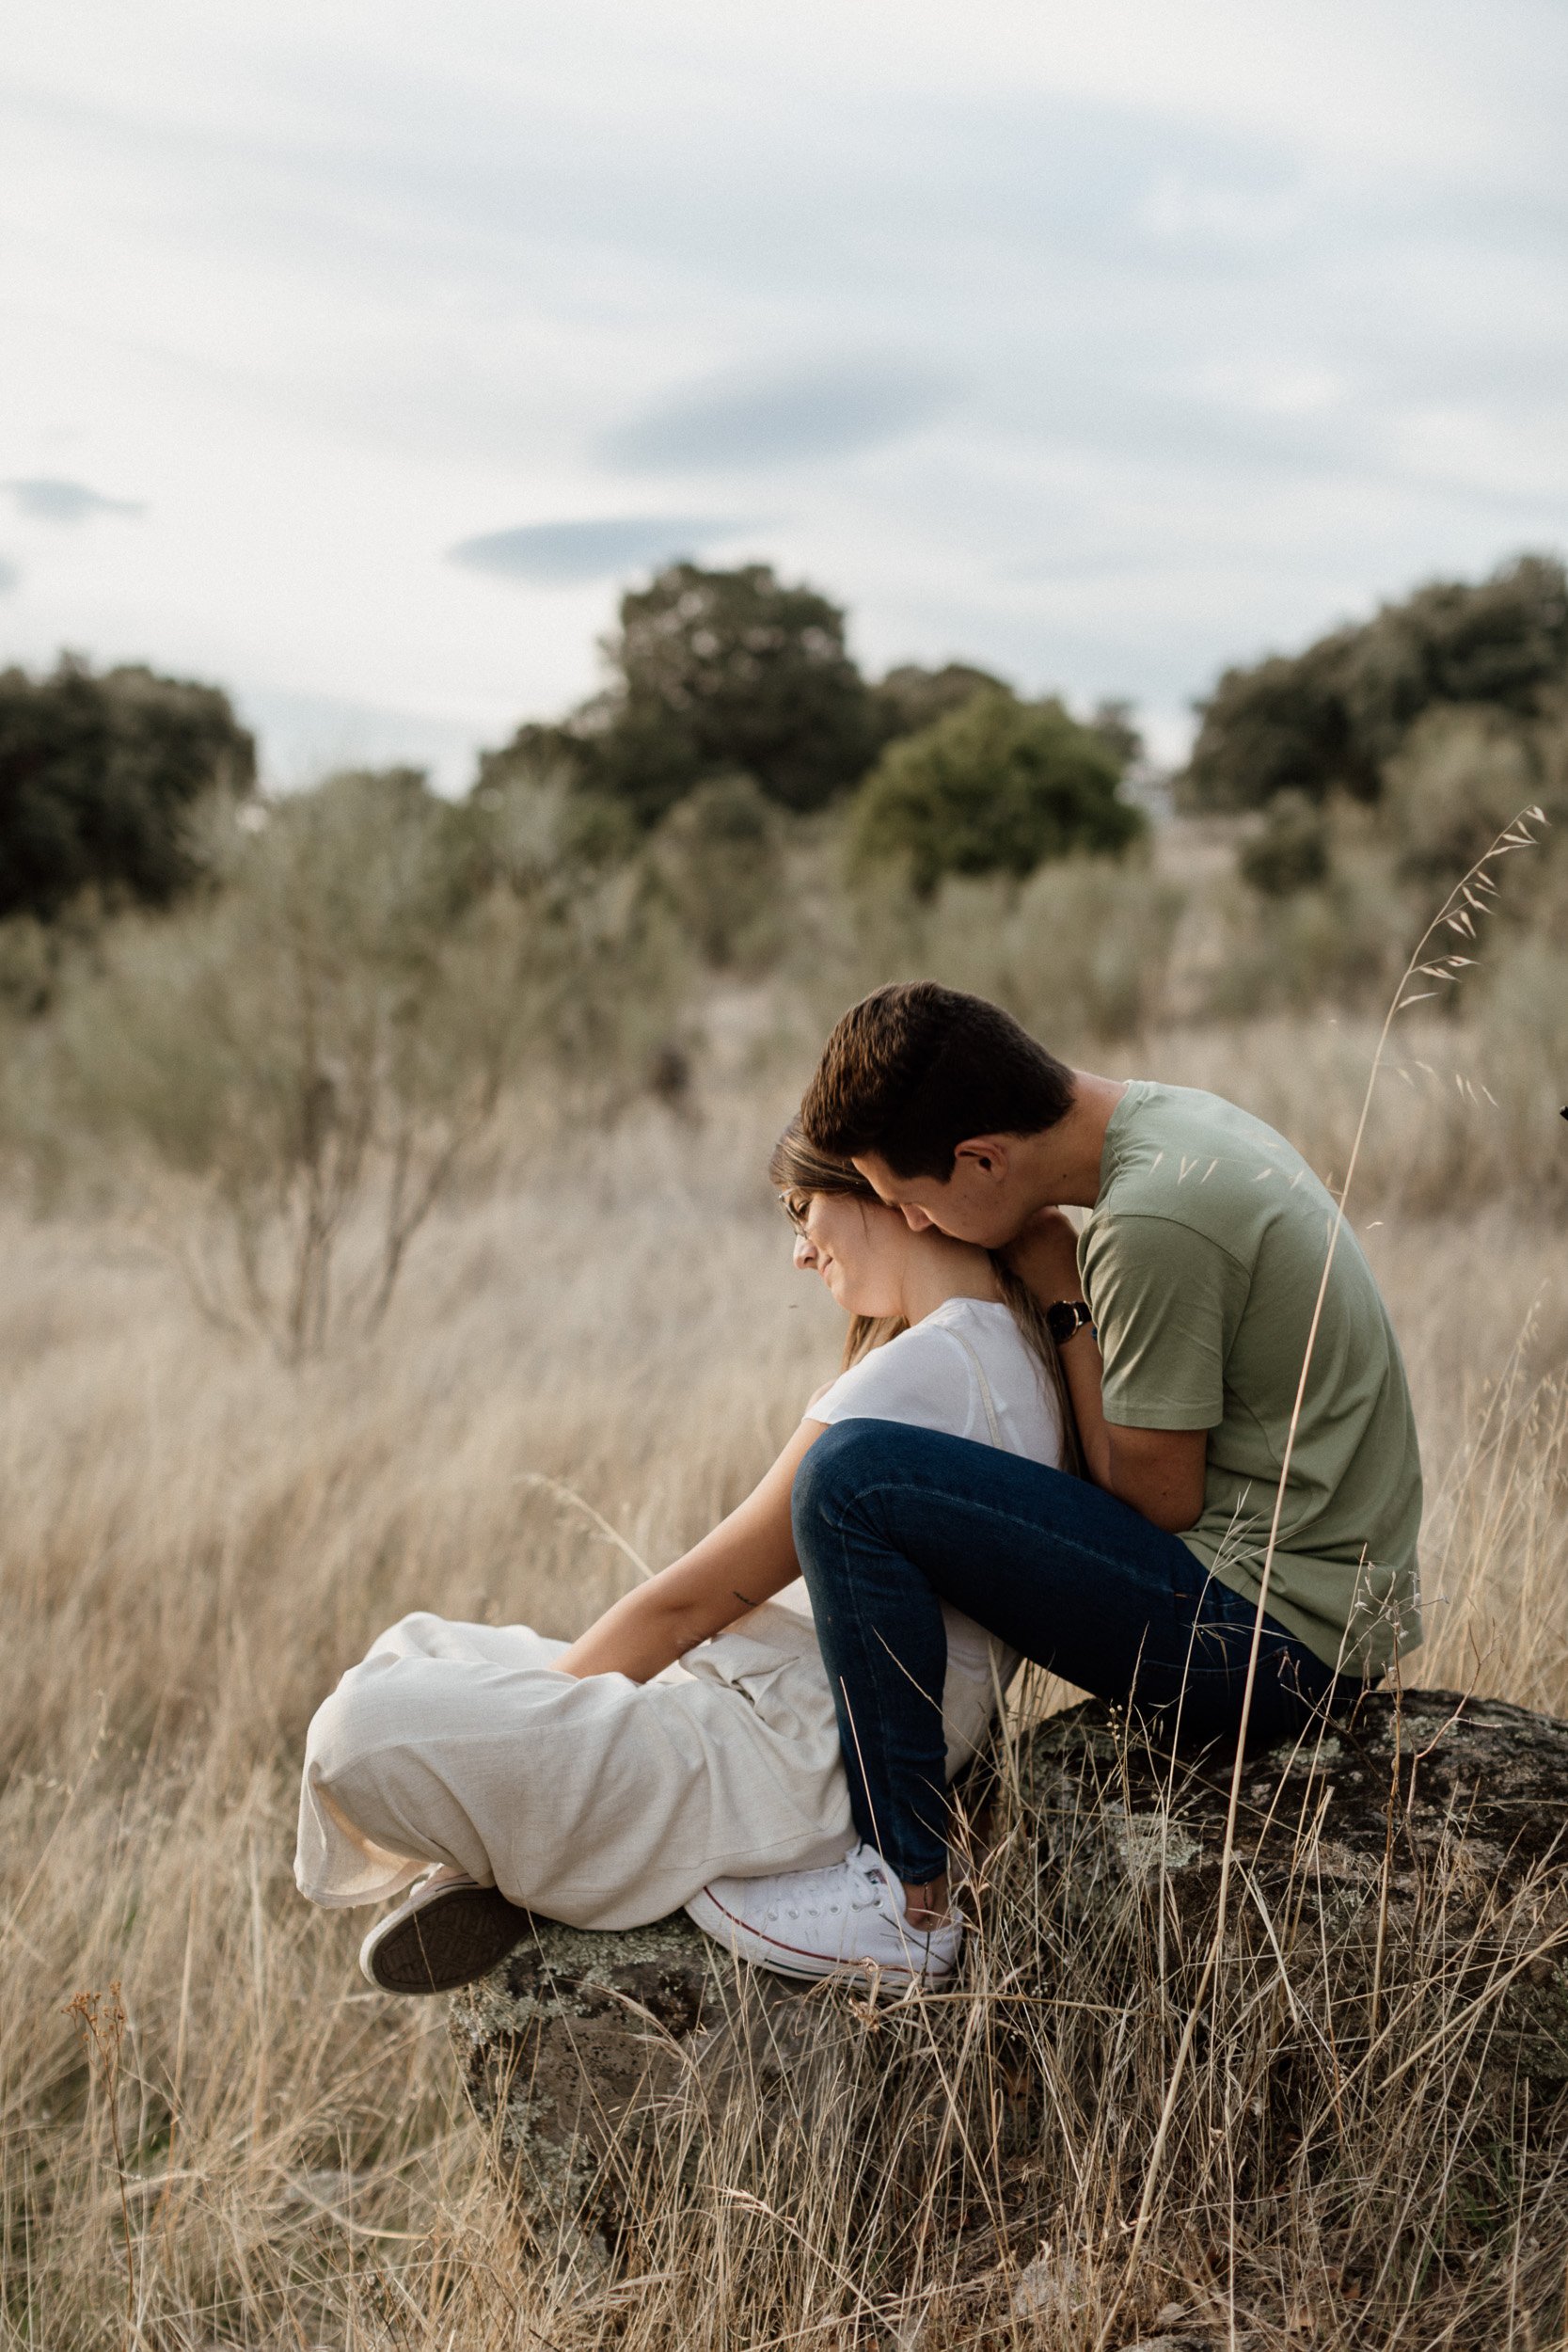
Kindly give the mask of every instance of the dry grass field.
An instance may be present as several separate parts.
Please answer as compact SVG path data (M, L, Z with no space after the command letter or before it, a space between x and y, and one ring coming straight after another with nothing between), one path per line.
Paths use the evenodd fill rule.
M790 1107L799 1059L731 1050L713 1060L692 1117L649 1105L578 1136L516 1104L487 1168L431 1218L383 1327L295 1369L202 1319L161 1250L108 1216L35 1222L14 1206L0 1228L4 1510L0 1517L0 1923L6 1963L0 2019L0 2344L77 2352L90 2346L526 2347L1007 2344L1120 2345L1169 2302L1226 2314L1237 2343L1427 2347L1560 2341L1563 2185L1469 2148L1456 2109L1449 2172L1425 2171L1433 2106L1368 2107L1347 2142L1367 2172L1333 2215L1238 2212L1234 2173L1184 2171L1129 2279L1121 2256L1163 2082L1146 2062L1067 2153L1044 2142L1055 2278L1078 2281L968 2331L934 2250L894 2278L841 2149L752 2201L697 2195L650 2214L641 2272L617 2285L561 2272L517 2233L457 2091L438 2004L401 2006L367 1991L353 1963L363 1917L314 1915L294 1896L291 1868L296 1765L310 1709L379 1626L414 1606L575 1630L629 1579L625 1556L538 1475L565 1482L648 1561L664 1560L736 1500L775 1449L838 1344L831 1306L800 1276L762 1176L769 1135ZM1353 1209L1407 1348L1426 1452L1431 1634L1416 1675L1568 1714L1568 1301L1562 1233L1490 1139L1488 1104L1452 1077L1464 1033L1448 1030L1385 1083ZM1150 1039L1102 1064L1214 1085L1276 1120L1326 1171L1341 1166L1366 1062L1361 1035L1287 1022ZM1435 2270L1378 2270L1390 2231L1437 2239L1430 2187L1488 2160L1497 2191L1450 2223ZM1221 2077L1238 2048L1216 2038L1200 2060L1192 2098L1236 2112ZM962 2034L934 2023L926 2096L938 2100ZM1068 1984L1037 2029L1064 2051L1077 2031ZM1551 1073L1532 1066L1513 1092L1555 1120ZM99 1996L97 2049L67 2006L82 1991Z

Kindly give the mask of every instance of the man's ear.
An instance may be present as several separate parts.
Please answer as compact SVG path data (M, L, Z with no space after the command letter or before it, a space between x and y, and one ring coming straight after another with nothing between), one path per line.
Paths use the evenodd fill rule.
M966 1139L956 1147L956 1162L965 1163L983 1181L994 1184L1006 1182L1010 1163L1007 1137L990 1135Z

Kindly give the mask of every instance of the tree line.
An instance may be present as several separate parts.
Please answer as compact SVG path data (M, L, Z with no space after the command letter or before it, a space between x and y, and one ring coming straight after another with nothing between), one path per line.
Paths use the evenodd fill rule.
M1147 822L1124 787L1142 748L1123 704L1076 718L1059 698L1028 699L994 673L966 662L899 666L871 680L849 652L844 610L809 584L784 582L767 564L721 570L680 561L622 597L616 628L604 639L605 686L563 719L525 722L506 744L483 756L469 800L480 808L531 781L555 790L566 814L555 830L577 860L602 866L634 856L669 830L689 844L705 835L738 859L776 823L840 811L850 866L898 868L917 896L929 897L948 875L1028 874L1055 856L1124 850ZM1288 892L1323 880L1331 852L1325 811L1343 803L1377 807L1397 795L1402 757L1434 720L1520 734L1558 708L1568 692L1568 580L1559 560L1522 556L1480 582L1435 581L1295 653L1227 670L1203 702L1190 761L1174 785L1179 808L1257 817L1242 864L1259 889ZM68 658L48 676L0 673L0 916L24 914L49 924L78 903L166 905L208 874L193 817L214 786L240 797L254 790L257 750L223 691L126 665L101 673Z
M1028 701L994 674L968 663L897 666L877 681L863 675L847 646L845 612L810 585L784 582L766 564L715 571L683 561L622 597L617 627L603 642L605 687L560 721L526 721L506 744L482 757L472 797L482 803L529 778L565 791L572 852L600 865L632 854L679 810L706 807L734 831L748 802L752 822L847 810L853 860L903 863L917 892L929 893L946 873L1027 872L1073 848L1115 851L1137 834L1144 819L1120 788L1140 745L1120 705L1080 722L1058 698ZM0 675L0 914L26 913L48 922L88 890L110 901L165 905L200 874L189 820L195 803L214 784L244 795L255 786L256 748L222 691L125 667L100 674L69 658L51 675Z

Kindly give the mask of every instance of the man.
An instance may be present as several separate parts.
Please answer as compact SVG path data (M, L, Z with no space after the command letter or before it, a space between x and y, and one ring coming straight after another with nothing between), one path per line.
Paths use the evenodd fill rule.
M1282 1136L1217 1095L1069 1069L989 1002L923 981L880 988L838 1022L800 1106L807 1139L853 1164L911 1223L1005 1251L1047 1309L1079 1427L1087 1475L1082 1480L958 1439L892 1422L847 1421L826 1432L800 1465L792 1495L796 1548L833 1685L857 1828L903 1886L912 1950L931 1979L955 1965L960 1931L948 1913L940 1691L917 1687L900 1653L927 1655L942 1599L1074 1684L1151 1712L1176 1737L1238 1734L1255 1631L1260 1640L1248 1733L1276 1738L1347 1702L1420 1640L1416 1549L1422 1497L1416 1431L1398 1343L1364 1255L1323 1184ZM762 1954L784 1916L800 1974L851 1959L843 1943L846 1866L785 1878L722 1882L741 1947ZM1076 1235L1062 1208L1089 1212Z

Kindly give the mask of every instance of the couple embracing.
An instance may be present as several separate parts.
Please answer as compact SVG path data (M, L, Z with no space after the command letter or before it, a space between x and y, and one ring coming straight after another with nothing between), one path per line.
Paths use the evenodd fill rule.
M694 1549L614 1605L574 1643L417 1613L382 1633L316 1713L308 1737L295 1868L302 1893L333 1908L392 1900L360 1953L372 1983L409 1994L449 1989L493 1967L538 1914L589 1930L643 1925L682 1906L726 1948L785 1975L940 1983L957 1968L964 1928L948 1891L948 1784L985 1746L1008 1680L1023 1658L1136 1711L1167 1741L1263 1739L1295 1736L1349 1705L1420 1639L1416 1555L1421 1481L1410 1399L1396 1339L1366 1260L1325 1189L1282 1136L1215 1094L1072 1070L987 1001L924 982L880 988L842 1018L770 1166L801 1269L818 1276L849 1319L843 1365L749 1498Z

